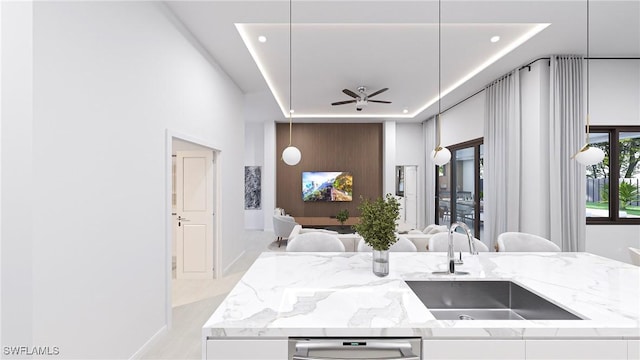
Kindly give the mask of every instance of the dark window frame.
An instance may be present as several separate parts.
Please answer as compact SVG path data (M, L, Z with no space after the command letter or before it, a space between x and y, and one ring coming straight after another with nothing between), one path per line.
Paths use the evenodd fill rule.
M585 217L587 225L640 225L640 218L619 218L619 190L620 168L620 159L619 155L620 151L619 145L620 139L620 133L625 132L640 132L640 126L590 126L590 133L607 133L609 136L609 192L609 217Z
M449 189L451 202L450 203L450 217L449 224L444 224L450 226L454 219L453 214L456 214L456 201L453 200L456 198L456 187L450 184L457 175L456 167L452 165L456 162L456 151L467 148L473 147L474 151L474 213L477 214L477 219L474 220L474 237L480 239L480 152L480 146L483 145L484 138L478 138L449 146L446 147L451 151L452 156L448 164L450 165ZM434 204L436 210L440 208L439 200L440 198L439 189L439 167L435 164L435 182L436 186ZM439 223L439 212L435 211L434 224L444 225Z

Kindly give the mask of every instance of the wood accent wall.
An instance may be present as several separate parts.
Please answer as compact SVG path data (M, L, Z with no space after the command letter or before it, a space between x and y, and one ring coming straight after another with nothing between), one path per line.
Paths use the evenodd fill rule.
M277 123L276 128L276 205L295 217L333 217L342 209L347 209L351 216L360 216L357 208L361 197L374 199L382 195L383 128L381 123L339 124L311 123L294 123L292 129L293 145L299 148L303 158L297 166L288 166L281 159L282 151L289 145L289 123ZM353 202L302 202L302 175L303 171L348 171L353 175Z

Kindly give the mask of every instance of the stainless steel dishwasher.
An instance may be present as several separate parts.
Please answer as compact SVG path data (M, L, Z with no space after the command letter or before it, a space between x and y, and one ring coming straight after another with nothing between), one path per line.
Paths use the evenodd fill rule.
M366 359L373 360L377 359L394 360L420 360L421 352L421 338L289 338L289 360L335 360L358 359Z

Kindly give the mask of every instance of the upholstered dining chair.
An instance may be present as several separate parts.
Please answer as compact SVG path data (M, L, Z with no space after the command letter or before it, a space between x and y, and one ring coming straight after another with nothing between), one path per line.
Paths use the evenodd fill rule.
M281 240L287 239L296 225L298 225L293 217L284 215L274 215L273 220L274 232L276 236L276 241L277 239L279 248L281 244Z
M404 237L399 237L397 241L392 245L390 246L389 251L392 252L416 252L417 249L414 243L408 239ZM357 251L360 252L368 252L374 249L363 240L365 239L361 239L358 244Z
M428 251L433 252L444 252L448 251L448 240L449 232L440 232L433 235L429 240ZM465 251L470 252L468 239L466 235L459 233L454 233L453 235L454 251L456 252ZM473 240L476 251L481 252L488 252L489 250L488 246L484 244L481 240L474 238L471 240Z
M336 235L320 232L309 232L297 235L289 240L286 249L287 252L345 252L345 248L342 242Z
M547 239L533 234L518 232L506 232L499 235L497 239L497 251L502 252L560 252L561 250L559 246Z

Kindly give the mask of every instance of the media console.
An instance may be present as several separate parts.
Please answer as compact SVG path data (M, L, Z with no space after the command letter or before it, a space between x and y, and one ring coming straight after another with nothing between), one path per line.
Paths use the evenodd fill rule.
M339 221L334 217L302 217L294 216L296 222L304 227L329 226L337 226L341 225ZM344 223L344 225L356 225L359 221L359 217L349 217Z

